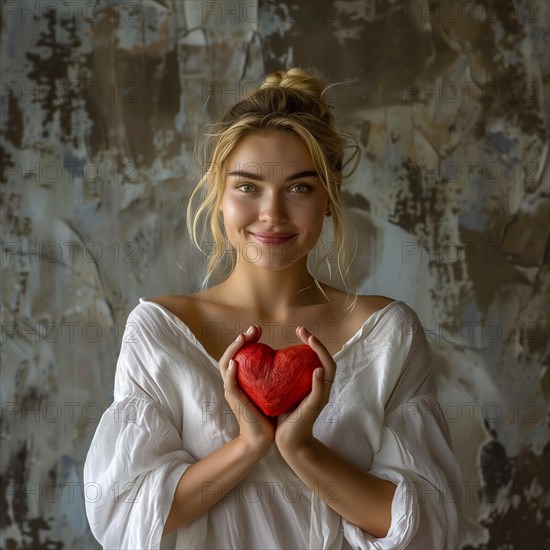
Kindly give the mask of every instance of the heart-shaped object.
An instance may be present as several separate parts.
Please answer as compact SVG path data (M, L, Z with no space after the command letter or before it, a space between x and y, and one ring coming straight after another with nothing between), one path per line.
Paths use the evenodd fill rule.
M236 379L239 385L256 405L268 416L275 417L287 411L296 405L312 390L312 375L314 370L322 366L317 354L307 345L292 346L276 351L268 345L261 343L253 343L243 346L233 357L238 364Z

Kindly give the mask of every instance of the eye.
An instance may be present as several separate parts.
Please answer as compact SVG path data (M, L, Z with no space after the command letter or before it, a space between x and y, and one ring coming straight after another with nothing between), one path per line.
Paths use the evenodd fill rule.
M254 191L255 190L255 186L249 183L243 183L236 185L235 189L236 188L245 193L249 193Z
M309 184L301 183L294 185L291 190L296 193L305 193L311 190L312 188Z

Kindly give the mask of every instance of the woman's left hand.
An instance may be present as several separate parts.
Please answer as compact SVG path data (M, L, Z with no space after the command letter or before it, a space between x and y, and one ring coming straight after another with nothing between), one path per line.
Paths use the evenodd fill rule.
M330 393L336 372L336 364L325 346L303 326L298 326L295 333L305 344L309 345L318 356L323 367L315 370L312 376L312 390L300 403L297 407L286 413L278 416L275 437L275 441L281 453L292 452L310 444L313 440L312 430L315 421L329 400Z

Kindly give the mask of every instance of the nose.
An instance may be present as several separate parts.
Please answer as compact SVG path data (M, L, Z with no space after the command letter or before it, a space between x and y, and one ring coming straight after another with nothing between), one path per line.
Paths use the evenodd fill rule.
M262 197L259 216L260 221L272 225L276 225L288 221L288 216L283 198L276 193L269 193Z

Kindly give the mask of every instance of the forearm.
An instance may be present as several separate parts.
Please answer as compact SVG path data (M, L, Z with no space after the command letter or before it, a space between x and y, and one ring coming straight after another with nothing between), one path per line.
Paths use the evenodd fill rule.
M262 457L265 451L250 448L241 438L237 437L198 462L190 466L181 477L175 492L170 512L165 524L164 535L189 523L201 516L242 480Z
M363 530L378 538L386 536L391 522L391 506L396 486L392 483L360 470L318 440L314 438L310 444L294 451L280 450L288 464L303 482L321 499L344 518Z

